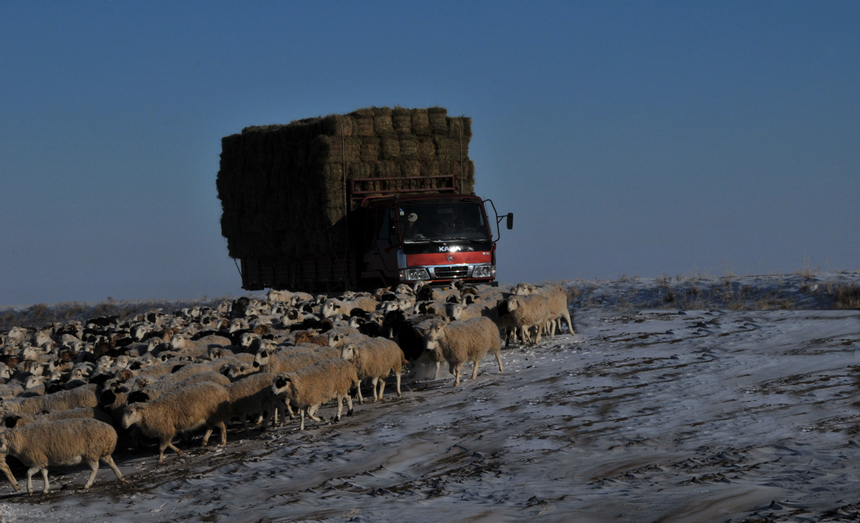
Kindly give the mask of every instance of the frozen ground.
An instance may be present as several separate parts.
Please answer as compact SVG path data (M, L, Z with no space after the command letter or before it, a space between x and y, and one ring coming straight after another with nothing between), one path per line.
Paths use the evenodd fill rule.
M538 347L512 347L502 352L506 370L501 374L492 357L483 360L479 376L454 389L451 380L405 382L403 398L397 399L388 386L384 403L356 405L355 415L335 424L311 424L301 433L294 424L246 439L235 429L226 448L199 448L199 440L184 445L186 457L168 454L160 467L154 451L114 455L129 484L119 485L105 466L90 491L80 490L88 474L82 469L51 470L57 491L46 496L16 493L6 484L0 491L0 514L4 521L441 521L535 520L540 521L856 521L860 516L860 407L857 376L860 369L860 311L831 309L828 295L814 286L860 283L857 271L807 276L670 281L632 278L613 282L566 282L572 292L577 332L543 340ZM794 309L751 310L778 303L795 303ZM681 310L676 307L697 304L721 306Z

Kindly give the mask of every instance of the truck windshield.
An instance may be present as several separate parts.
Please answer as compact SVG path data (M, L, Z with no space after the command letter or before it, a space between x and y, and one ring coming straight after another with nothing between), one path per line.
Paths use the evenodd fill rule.
M416 243L432 241L449 241L453 240L486 242L491 240L490 231L482 204L478 202L455 202L436 200L407 205L403 205L399 208L398 217L399 225L403 240L408 243Z

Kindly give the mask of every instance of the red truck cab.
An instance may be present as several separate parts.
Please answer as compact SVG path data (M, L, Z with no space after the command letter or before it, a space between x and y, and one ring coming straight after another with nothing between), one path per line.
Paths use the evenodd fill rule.
M402 197L368 197L359 206L365 213L366 242L358 251L363 254L361 260L356 260L360 268L360 278L369 284L373 282L388 284L425 282L439 285L451 284L454 280L488 284L494 282L496 274L495 253L496 246L489 218L483 200L476 195L429 195Z

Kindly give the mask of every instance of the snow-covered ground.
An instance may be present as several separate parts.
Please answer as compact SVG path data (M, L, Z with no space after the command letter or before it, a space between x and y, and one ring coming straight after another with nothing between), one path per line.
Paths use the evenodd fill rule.
M402 399L388 386L383 403L356 405L355 415L336 423L310 424L302 433L294 423L245 440L240 430L231 431L228 447L199 448L199 440L184 446L185 457L170 453L159 467L156 452L114 455L129 483L121 486L104 466L90 492L80 490L88 473L83 469L52 470L55 492L45 496L14 493L7 484L0 493L0 517L5 521L455 521L539 520L544 521L853 521L860 518L860 407L857 376L860 369L860 311L832 308L835 285L860 285L859 272L764 277L661 279L626 278L618 281L569 281L577 333L546 338L536 347L511 347L502 351L506 371L500 373L492 356L482 361L479 377L452 388L452 379L404 382Z

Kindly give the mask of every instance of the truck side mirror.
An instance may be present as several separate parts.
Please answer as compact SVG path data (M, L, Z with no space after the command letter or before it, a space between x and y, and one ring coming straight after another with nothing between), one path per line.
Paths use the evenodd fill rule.
M513 213L508 213L507 215L506 224L506 228L510 230L513 228L513 217L514 219Z

